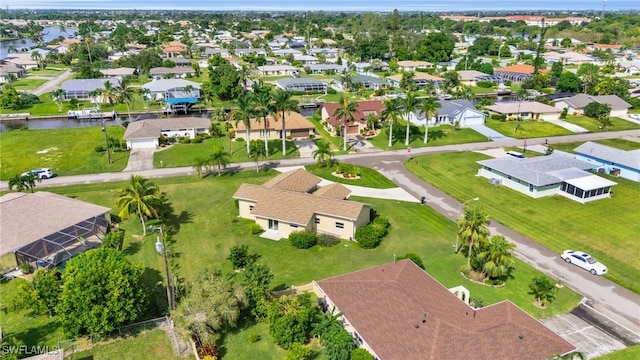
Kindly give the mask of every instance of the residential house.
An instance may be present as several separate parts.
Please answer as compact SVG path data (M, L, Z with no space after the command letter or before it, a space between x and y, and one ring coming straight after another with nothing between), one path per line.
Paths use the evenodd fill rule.
M336 59L339 55L342 50L341 49L333 48L312 48L314 49L309 49L307 53L310 55L314 56L323 55L327 58L329 58Z
M287 78L279 79L275 81L277 87L287 91L301 91L303 92L320 91L326 92L328 87L327 84L317 79L305 77L299 78Z
M514 101L512 102L499 102L493 105L487 106L486 109L493 113L506 115L509 118L515 118L528 119L543 120L547 121L552 120L558 120L561 110L555 107L534 101Z
M144 44L141 44L137 43L133 42L135 43L131 43L125 44L125 48L129 50L133 50L137 52L138 52L147 48L148 47Z
M101 69L100 71L106 79L107 78L121 78L127 76L131 76L135 74L136 70L135 68L121 67L120 68L106 69Z
M15 64L4 61L0 61L0 83L4 83L8 82L11 75L16 79L22 78L26 74L23 68Z
M280 56L285 57L288 55L294 55L294 56L304 54L300 51L295 49L287 48L283 48L285 49L274 50L273 53L274 56Z
M624 73L628 75L635 75L640 74L640 60L637 60L633 61L619 61L618 66L622 69L623 69Z
M285 113L286 130L285 135L286 138L308 138L314 133L315 129L314 125L306 118L298 112L289 111ZM282 125L279 113L275 118L268 115L267 120L266 139L282 139ZM249 123L250 133L248 141L253 140L265 140L265 126L262 119L252 118ZM243 121L236 123L231 122L235 132L235 137L244 139L246 142L246 125Z
M413 81L417 84L418 89L422 89L430 83L437 87L441 84L443 84L445 80L440 77L426 73L420 72L415 72L414 74ZM387 77L387 80L394 86L399 87L402 79L402 74L398 74L391 76Z
M366 349L375 359L394 360L488 359L510 359L533 360L550 359L558 355L565 355L575 351L576 347L508 300L481 308L475 308L468 305L469 291L461 286L449 290L410 260L406 259L313 282L314 290L324 308L339 317L345 329L352 335L359 347Z
M163 44L161 48L162 56L165 58L173 58L178 57L188 50L188 46L178 41L170 41L170 42Z
M161 67L157 67L155 68L151 68L149 72L150 77L154 80L159 80L165 78L169 76L177 78L186 78L188 74L194 75L196 71L192 68L188 67L175 67L171 68Z
M152 99L161 100L169 98L166 94L184 92L184 89L190 87L193 94L189 94L189 98L194 97L199 98L201 85L200 83L190 81L182 79L162 79L154 81L142 85L141 88L149 90L149 98Z
M494 76L501 78L505 80L509 80L515 82L521 82L527 79L531 78L534 72L534 68L532 65L524 64L519 64L496 69L494 72Z
M294 61L300 62L303 66L308 65L318 64L318 60L316 57L309 55L294 55Z
M467 100L438 100L440 106L437 110L437 113L432 115L428 122L429 126L444 124L453 125L457 123L460 127L465 128L477 125L484 125L485 119L485 114L481 111L477 110L473 104ZM410 121L415 124L423 126L425 123L425 114L423 113L414 112L410 114Z
M283 75L290 75L294 72L298 72L298 68L293 66L287 65L263 65L256 68L256 72L260 75L266 76Z
M408 60L406 61L398 61L398 66L399 70L404 71L414 71L417 69L429 69L433 67L433 64L429 62L423 61L412 61Z
M207 58L211 58L215 55L219 55L225 58L231 57L228 49L220 48L205 47L204 49L203 56Z
M588 162L598 168L598 172L603 172L615 176L621 177L638 182L640 181L640 149L632 150L628 151L619 149L589 141L581 145L574 149L577 159Z
M39 66L39 62L32 58L30 53L12 53L2 60L6 63L10 63L18 67L20 67L26 70L36 68Z
M562 98L554 100L554 106L559 109L567 108L569 114L584 114L584 108L590 103L595 102L609 105L611 108L610 116L615 117L625 117L631 105L616 95L603 95L599 96L584 94L580 93L573 96L572 97Z
M611 188L616 183L587 172L598 166L588 162L576 159L571 156L563 154L552 154L552 155L521 159L510 156L487 160L477 161L481 166L477 175L490 179L493 185L502 185L534 198L538 198L553 195L560 195L582 203L610 197Z
M242 184L232 197L238 200L239 216L243 218L255 220L260 227L267 232L268 237L277 239L288 236L295 231L306 230L333 235L343 239L354 240L356 229L369 223L371 216L371 207L363 203L345 200L343 196L347 191L336 191L340 185L333 185L334 189L313 193L321 179L303 169L298 169L278 175L263 185Z
M178 138L179 137L187 137L193 139L199 134L204 133L209 133L209 128L211 124L210 120L205 118L189 117L176 117L174 118L141 120L129 123L127 127L123 138L127 143L127 148L131 150L149 148L155 148L159 147L159 139L161 136Z
M89 100L93 103L102 103L104 99L98 94L92 96L93 92L98 92L103 89L106 82L110 82L114 88L120 85L119 79L115 78L111 78L109 79L77 79L67 80L62 83L61 86L65 93L64 98L66 100L74 99L83 100Z
M279 50L286 46L287 42L288 44L288 39L284 38L276 38L272 41L271 41L266 45L273 51Z
M384 108L383 102L378 100L373 100L369 101L359 101L356 112L354 114L354 122L347 126L347 135L357 135L367 127L367 115L373 115L379 119ZM338 127L343 128L342 120L333 115L336 110L341 106L340 103L325 103L321 111L322 120L326 122L328 130L332 132Z
M334 64L326 63L324 64L311 64L303 66L305 70L309 74L328 74L332 73L335 74L340 73L346 69L346 66Z
M263 49L259 48L237 48L234 50L234 54L239 57L250 55L260 56L264 57L267 56L267 52Z
M191 67L192 64L191 59L187 58L177 57L173 58L169 61L172 61L176 67Z
M590 51L599 50L604 51L609 50L614 53L616 53L622 51L623 47L623 45L615 44L606 44L590 43L586 43L586 49Z
M390 87L390 84L382 79L374 76L362 75L359 74L352 76L351 80L353 84L363 84L367 90L375 90L386 89Z
M580 53L574 52L563 52L561 53L553 51L542 53L542 57L543 57L547 63L551 63L560 62L564 64L573 65L579 65L583 63L593 63L595 60L589 56Z
M501 78L483 73L479 71L473 70L463 70L461 71L457 71L458 76L461 84L468 86L477 86L477 81L485 81L494 82L498 83L503 81Z

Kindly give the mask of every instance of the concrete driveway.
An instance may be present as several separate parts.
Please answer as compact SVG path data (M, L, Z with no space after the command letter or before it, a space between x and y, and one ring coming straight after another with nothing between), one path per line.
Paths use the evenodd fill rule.
M470 125L469 128L487 137L489 140L494 141L504 141L513 140L513 138L508 137L484 125Z
M154 147L149 149L139 149L131 150L127 167L122 172L135 172L154 169L153 162L153 156L156 150Z
M315 143L312 139L307 138L305 139L294 139L293 141L296 146L297 147L300 154L300 158L313 158L313 153L317 148L316 144Z
M58 85L72 75L72 69L67 69L67 70L53 78L34 90L26 91L38 96L39 96L45 93L50 92L58 88Z

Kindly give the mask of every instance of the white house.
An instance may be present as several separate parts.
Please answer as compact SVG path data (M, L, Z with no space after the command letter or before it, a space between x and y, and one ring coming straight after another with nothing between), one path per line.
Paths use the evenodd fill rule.
M442 124L448 124L452 125L457 122L459 126L465 128L474 125L484 125L485 119L485 114L475 108L475 107L469 100L438 100L440 106L437 110L437 114L435 114L429 119L428 124L430 126ZM415 124L420 125L425 125L425 114L423 113L414 112L410 114L410 121Z
M531 119L548 121L551 120L558 120L561 110L551 106L533 101L516 101L512 102L500 102L486 107L486 109L493 113L502 114L508 117L519 117L525 119Z
M616 95L608 95L596 96L584 94L578 94L574 96L566 98L561 98L554 101L554 106L559 109L567 108L569 114L584 114L584 109L590 102L595 102L609 105L611 108L610 116L615 117L625 117L631 105Z
M155 148L159 146L159 139L161 136L168 137L187 137L193 139L197 134L204 133L208 133L211 122L209 119L192 117L177 117L175 118L140 120L129 124L125 132L124 137L127 143L127 147L130 149Z
M593 142L587 142L574 149L577 159L588 162L598 168L598 172L604 172L614 176L618 176L635 181L640 181L640 149L629 151L618 149L597 143Z
M318 58L315 57L310 55L294 55L294 61L298 61L303 65L319 64L318 63Z
M144 89L149 89L149 98L153 99L160 100L164 99L167 92L178 90L183 90L189 86L194 90L191 91L197 91L197 97L201 96L200 95L200 90L201 84L199 83L186 80L182 79L162 79L153 81L140 86Z
M290 75L294 72L298 71L298 68L290 65L265 65L256 67L256 71L261 75L269 76L270 75Z

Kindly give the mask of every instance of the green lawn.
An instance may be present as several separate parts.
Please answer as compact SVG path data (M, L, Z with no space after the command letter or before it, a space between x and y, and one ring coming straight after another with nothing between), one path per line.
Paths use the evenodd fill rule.
M599 357L595 360L636 360L640 358L640 345L636 345L634 346L630 347Z
M100 343L95 345L89 350L74 353L72 359L113 360L125 359L132 360L144 360L148 359L161 360L171 360L179 358L176 353L168 334L164 330L156 329L132 337L122 338L106 343Z
M345 154L349 152L350 146L347 147L348 151L343 151L343 137L338 137L332 136L322 124L318 120L313 117L307 117L308 120L313 123L318 134L314 140L315 142L322 141L326 141L330 143L333 151L334 155L341 154Z
M4 114L25 113L29 113L33 116L54 115L64 115L70 110L74 110L86 108L93 108L97 105L86 101L80 101L78 107L72 107L69 101L62 102L62 110L58 109L58 104L52 99L50 93L47 93L40 96L39 97L42 103L36 104L16 110L2 108L0 111ZM161 109L161 105L159 102L155 102L148 101L146 105L140 98L136 96L130 110L132 111L149 110L156 110ZM101 104L99 111L104 112L110 112L114 109L122 116L126 115L127 111L127 106L124 104L116 104L113 108L107 104ZM43 84L46 80L35 79L31 79L31 81L41 81Z
M533 157L543 156L546 154L533 151L530 150L525 152L525 156L528 158ZM503 149L505 152L512 151L523 153L523 148L519 147L504 147Z
M516 132L515 130L518 124L514 121L501 121L487 118L485 122L486 126L506 136L519 139L529 138L558 136L567 135L572 135L573 132L551 123L545 121L527 120L523 121L519 128Z
M473 87L470 87L472 93L475 94L481 94L492 93L496 91L498 89L488 88L484 88L475 86L471 86Z
M578 115L567 115L566 121L574 124L584 128L592 132L602 132L603 130L599 128L599 123L594 119L586 116ZM615 117L610 118L612 125L608 129L608 131L618 131L635 129L639 129L640 125L626 120Z
M609 269L608 278L633 291L640 292L640 259L636 256L640 249L636 240L640 230L640 212L638 212L638 201L640 194L640 184L620 178L611 178L618 184L612 188L613 197L584 204L579 203L560 196L556 196L534 199L505 187L496 187L490 184L486 178L475 176L479 167L476 161L489 158L481 154L468 152L432 155L417 157L407 162L406 167L418 176L433 184L448 194L461 201L476 196L480 198L480 205L493 219L559 253L567 249L579 249L590 253L607 265Z
M436 146L480 142L487 141L486 137L468 128L464 128L454 131L452 126L448 125L440 125L438 126L430 126L428 130L428 143L424 145L424 127L411 126L409 147L414 148L429 146ZM389 127L384 127L377 136L368 138L368 141L379 149L387 150L392 149L406 149L405 141L406 135L406 124L394 125L394 136L392 140L392 146L388 147Z
M344 184L383 189L398 187L397 185L376 171L370 168L358 166L360 175L360 179L346 179L332 175L332 172L336 171L338 165L330 166L307 165L306 169L317 176L328 180Z
M37 88L43 84L47 82L47 80L43 79L38 79L30 78L26 77L28 78L21 78L15 81L13 84L16 90L21 91L29 90L33 90Z
M164 150L154 153L154 167L161 167L161 161L163 167L172 167L193 166L195 158L208 158L213 151L214 147L220 147L228 151L229 145L227 138L210 138L198 144L175 144ZM287 155L282 157L282 144L280 140L269 140L269 156L265 159L260 159L261 165L265 161L299 157L299 152L292 141L287 141L286 146ZM232 154L230 167L234 163L252 161L247 155L246 146L246 142L242 141L231 141Z
M56 76L61 74L67 69L57 69L45 68L45 70L41 70L40 68L32 68L34 69L29 69L26 71L28 75L33 76L55 77Z
M0 154L1 162L0 179L5 180L15 175L34 168L45 167L51 168L55 174L60 176L120 171L126 167L128 160L129 152L112 152L112 164L108 164L106 152L97 153L94 149L98 146L105 146L104 134L99 127L87 127L85 128L74 128L43 130L14 130L0 133ZM107 130L110 137L121 139L125 130L119 126L108 126Z
M281 360L285 357L286 351L274 345L274 341L268 330L268 326L264 323L258 323L245 326L244 324L238 329L227 334L223 335L221 343L225 350L223 359L228 360L241 360L250 359L273 360ZM260 340L255 343L250 343L247 339L248 334L256 334L260 336Z
M598 143L612 147L623 150L636 150L640 149L640 142L633 141L622 139L601 139L592 141ZM551 145L555 148L562 151L573 153L575 148L576 148L585 142L579 141L577 142L571 142L555 144Z

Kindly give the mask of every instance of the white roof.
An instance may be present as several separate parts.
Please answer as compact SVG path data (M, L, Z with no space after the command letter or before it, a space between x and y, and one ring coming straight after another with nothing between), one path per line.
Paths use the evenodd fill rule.
M574 186L585 191L587 191L606 187L616 185L616 183L607 179L602 178L595 175L589 175L583 177L565 180L566 183Z
M200 89L202 84L182 79L161 79L142 85L142 89L143 88L149 89L150 92L165 92L168 90L176 88L183 88L190 85L195 89Z

